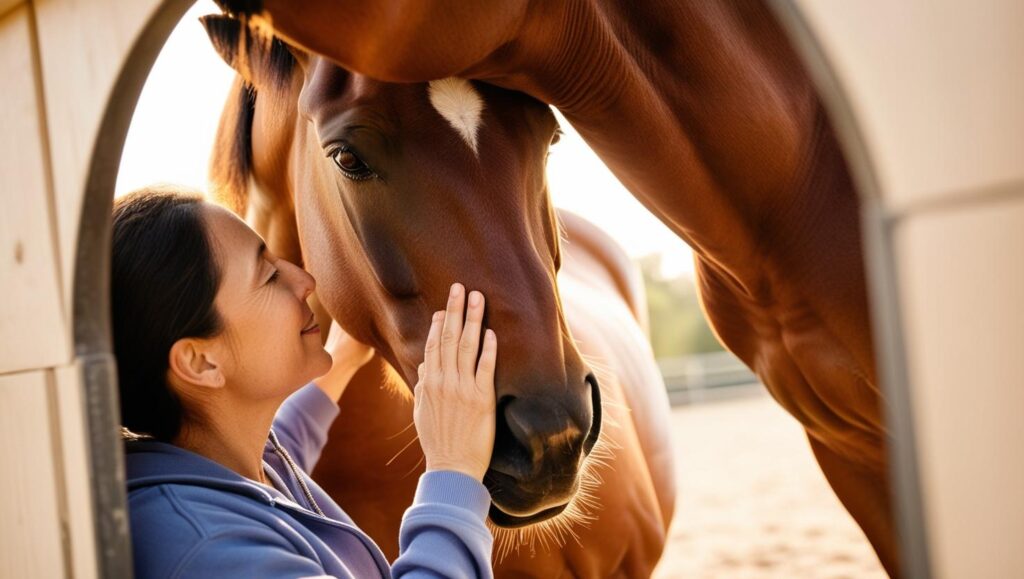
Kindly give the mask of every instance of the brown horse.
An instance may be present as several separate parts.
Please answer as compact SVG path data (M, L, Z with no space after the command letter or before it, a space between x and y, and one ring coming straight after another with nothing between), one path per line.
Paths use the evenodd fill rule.
M678 2L619 0L571 0L464 3L447 0L353 2L315 0L295 4L286 0L224 1L230 10L256 16L290 41L326 56L350 70L391 82L421 82L452 76L479 80L524 92L559 109L633 194L695 249L702 302L720 339L757 373L774 397L804 425L814 454L833 489L866 534L890 575L899 573L888 482L887 445L870 330L856 192L831 127L806 71L763 0L728 2Z
M414 445L408 390L382 387L382 374L395 374L408 388L421 360L426 323L456 279L488 296L485 324L498 332L501 352L495 380L499 403L494 455L485 481L492 495L491 519L498 541L498 574L542 576L650 575L663 549L674 503L672 456L667 444L667 397L640 324L643 308L641 287L620 248L584 220L564 213L562 229L550 204L544 172L548 148L558 129L550 108L521 93L455 80L425 84L387 84L349 73L326 60L299 52L270 37L253 37L239 20L210 16L203 21L222 57L243 74L223 114L210 174L219 197L255 225L276 253L303 264L320 280L318 295L328 312L355 336L375 347L391 371L379 361L361 373L341 401L342 413L314 476L392 557L402 512L412 499L422 455Z

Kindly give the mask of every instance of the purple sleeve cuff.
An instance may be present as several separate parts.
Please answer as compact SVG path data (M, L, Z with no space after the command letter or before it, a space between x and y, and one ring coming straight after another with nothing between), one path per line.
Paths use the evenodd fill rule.
M491 563L494 539L485 522L490 503L490 496L485 486L470 476L458 472L441 470L427 472L420 477L413 505L404 513L399 539L400 555L392 566L393 577L477 577L487 579L493 578Z
M481 482L463 473L447 470L425 472L420 478L414 499L413 506L430 503L441 503L466 509L470 511L482 521L486 519L489 509L491 498L487 489Z

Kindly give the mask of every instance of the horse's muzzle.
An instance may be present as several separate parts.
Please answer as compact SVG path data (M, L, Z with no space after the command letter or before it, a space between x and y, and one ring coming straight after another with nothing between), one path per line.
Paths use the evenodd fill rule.
M580 468L599 437L601 424L601 401L599 388L594 375L590 374L584 379L590 388L583 399L561 396L505 396L499 401L494 455L484 481L492 496L491 520L501 527L520 527L540 522L560 514L572 500L579 488Z

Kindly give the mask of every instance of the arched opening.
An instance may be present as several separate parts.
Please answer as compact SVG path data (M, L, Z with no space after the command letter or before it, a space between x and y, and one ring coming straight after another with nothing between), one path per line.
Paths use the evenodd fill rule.
M109 274L111 208L122 150L136 104L150 70L167 38L191 4L193 0L167 0L162 2L140 33L125 60L105 106L88 170L82 205L81 222L74 263L73 332L75 353L82 363L88 443L91 453L91 481L96 547L96 559L99 575L105 577L130 577L133 573L126 505L123 454L119 433L120 415L117 402L116 373L110 338Z
M890 484L895 506L900 553L904 573L909 577L930 577L924 509L921 499L913 415L909 390L909 380L897 288L897 264L894 257L893 222L883 208L877 171L868 154L868 146L859 127L847 92L832 69L818 38L808 24L795 0L770 0L769 3L803 61L827 110L856 183L861 202L861 215L867 275L872 311L872 324L879 375L886 405L884 415L892 442L890 450L891 476Z
M75 270L74 324L76 353L84 360L88 401L90 443L93 450L94 493L97 533L102 574L118 577L131 571L123 506L124 498L121 455L116 435L117 415L114 366L110 351L107 294L109 226L110 204L115 188L119 162L134 108L149 71L164 42L192 2L175 0L164 2L135 44L106 105L99 138L90 163ZM828 69L809 32L800 28L798 10L790 3L778 2L780 20L786 23L818 82L865 197L865 233L871 255L868 266L874 281L875 319L880 351L890 354L902 348L895 312L894 265L890 259L891 245L883 218L872 209L873 173L865 156L858 152L863 148L851 116L843 114L843 91L829 80ZM904 540L908 540L910 568L927 570L925 556L919 505L916 500L916 476L908 404L897 389L889 393L892 401L889 416L897 437L900 470L897 486ZM884 358L883 374L887 384L905 384L905 367L894 353L894 358Z

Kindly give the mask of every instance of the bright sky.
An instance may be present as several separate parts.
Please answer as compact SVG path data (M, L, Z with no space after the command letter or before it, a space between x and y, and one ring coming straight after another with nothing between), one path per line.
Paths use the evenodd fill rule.
M234 74L213 50L197 17L219 11L211 0L200 0L189 11L170 37L155 65L141 95L124 149L116 191L118 196L141 186L157 182L178 183L205 191L207 163L220 113ZM548 167L550 188L556 205L580 214L610 233L634 259L654 253L662 253L663 273L669 276L692 272L692 259L690 249L635 200L620 184L565 120L560 118L565 135L552 151Z

